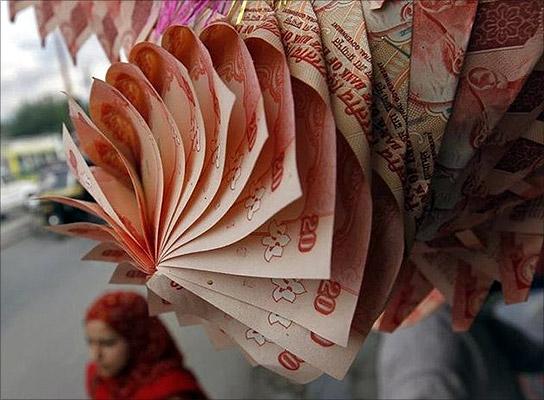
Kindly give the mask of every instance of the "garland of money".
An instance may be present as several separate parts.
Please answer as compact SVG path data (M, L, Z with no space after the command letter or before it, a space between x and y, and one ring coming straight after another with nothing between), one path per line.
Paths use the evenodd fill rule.
M104 80L93 81L88 117L75 101L68 100L78 146L66 129L63 134L68 166L96 202L59 197L43 198L79 208L101 218L105 224L77 223L51 227L54 232L100 241L83 259L117 263L111 282L141 284L148 288L150 313L175 312L181 325L202 323L213 340L238 346L251 364L259 364L301 384L325 373L342 380L371 328L389 332L418 322L446 301L452 306L453 329L467 330L478 313L493 282L500 281L506 303L526 301L536 271L544 269L544 116L543 4L540 0L439 2L379 0L375 1L237 2L228 10L224 1L209 9L206 2L163 3L163 13L153 2L141 3L148 11L142 20L134 19L136 3L103 9L100 16L130 30L130 39L148 37L157 19L160 38L127 47L128 63L112 63ZM116 39L106 46L112 58L127 43ZM166 24L181 22L197 24L197 29ZM14 2L13 9L31 3L43 8L40 2ZM39 32L49 32L54 23L45 23Z

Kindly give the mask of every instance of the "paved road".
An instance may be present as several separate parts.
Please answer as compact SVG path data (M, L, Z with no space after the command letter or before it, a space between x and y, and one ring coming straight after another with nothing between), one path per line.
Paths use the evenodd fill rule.
M58 238L42 234L38 236L28 236L1 250L1 398L84 398L83 373L87 357L82 325L82 319L87 305L103 290L117 288L107 283L112 270L112 264L82 262L78 259L93 246L88 240ZM252 370L240 354L235 350L215 351L199 326L179 328L172 315L168 315L165 319L177 339L185 355L186 364L195 372L212 398L251 398Z
M27 236L28 236L32 228L39 223L39 218L35 215L31 214L24 210L20 209L21 210L16 210L7 217L2 218L0 228L0 248L2 249L7 247Z

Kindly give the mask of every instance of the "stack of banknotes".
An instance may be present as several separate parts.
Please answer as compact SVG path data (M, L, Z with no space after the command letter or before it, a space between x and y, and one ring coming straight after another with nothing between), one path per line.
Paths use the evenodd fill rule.
M111 283L136 283L148 287L150 314L174 311L181 325L202 324L217 348L237 345L251 364L263 366L296 382L307 383L324 373L342 380L371 329L386 331L416 323L446 301L452 308L453 330L468 330L494 281L500 281L506 303L526 301L534 275L544 262L544 99L543 22L544 4L541 0L377 1L288 1L279 7L268 1L249 1L239 21L211 23L197 32L185 26L172 26L163 33L159 44L141 41L129 50L127 63L112 63L104 80L93 80L88 116L76 102L69 100L75 133L63 132L68 166L96 202L59 197L46 198L87 211L103 220L104 224L80 222L51 227L56 232L100 241L83 259L117 263Z

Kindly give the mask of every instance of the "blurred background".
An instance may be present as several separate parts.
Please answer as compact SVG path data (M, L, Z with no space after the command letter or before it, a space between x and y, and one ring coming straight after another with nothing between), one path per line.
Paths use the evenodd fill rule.
M33 7L18 13L15 24L9 21L6 1L1 1L1 252L1 398L85 398L84 369L88 357L82 322L85 310L92 300L105 290L120 288L108 283L114 264L79 261L80 257L93 247L93 243L85 240L59 237L42 229L47 224L53 225L84 219L78 212L67 207L39 203L31 198L36 195L53 194L84 198L86 194L69 172L65 164L60 131L64 122L70 129L64 92L74 96L84 108L88 99L92 77L104 79L109 62L95 37L87 41L78 54L77 66L73 66L64 44L57 32L48 36L44 48L40 44ZM174 316L166 314L162 317L178 341L188 367L192 369L211 398L316 398L375 397L373 358L376 340L372 336L347 379L342 383L325 378L307 387L294 385L262 368L252 368L236 349L216 351L200 326L179 328ZM127 288L145 293L143 287L131 286Z

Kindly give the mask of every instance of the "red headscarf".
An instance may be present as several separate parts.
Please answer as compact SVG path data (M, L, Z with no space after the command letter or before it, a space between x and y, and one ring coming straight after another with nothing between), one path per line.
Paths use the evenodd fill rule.
M104 378L97 375L95 363L89 363L87 370L87 389L92 399L163 399L175 396L198 398L205 397L193 375L183 367L182 357L170 335L160 320L156 317L149 317L146 300L140 295L136 293L119 291L106 294L97 299L88 310L85 318L86 322L92 320L100 320L106 323L126 340L129 345L129 360L127 366L117 376L110 378Z

